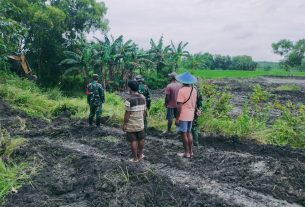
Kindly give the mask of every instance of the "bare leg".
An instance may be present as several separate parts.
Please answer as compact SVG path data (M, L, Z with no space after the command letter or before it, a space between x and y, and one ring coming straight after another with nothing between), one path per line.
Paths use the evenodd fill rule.
M192 146L193 146L192 133L191 132L187 132L188 146L190 156L191 155L193 155Z
M139 161L138 160L138 156L137 154L138 148L138 143L135 139L135 141L132 141L131 144L131 149L134 163L135 162Z
M141 159L143 159L143 155L144 145L144 139L142 139L138 141L138 157L139 161Z
M189 144L189 142L188 137L186 132L181 132L181 135L183 143L185 153L184 156L186 157L190 157Z

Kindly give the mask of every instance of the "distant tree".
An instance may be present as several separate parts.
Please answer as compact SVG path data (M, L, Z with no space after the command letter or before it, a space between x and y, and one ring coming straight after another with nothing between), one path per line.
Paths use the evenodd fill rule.
M227 70L231 68L231 62L232 64L231 57L229 56L215 55L214 58L214 68L216 69L220 69Z
M286 70L290 70L292 68L296 68L300 69L305 70L304 64L305 54L305 39L301 39L296 42L295 43L289 40L283 39L285 40L280 40L279 42L275 43L272 44L272 47L275 54L278 54L284 57L284 58L281 62L284 67Z
M248 56L237 56L232 58L232 69L240 70L244 70L251 71L256 70L257 64L257 63L252 60L252 57Z

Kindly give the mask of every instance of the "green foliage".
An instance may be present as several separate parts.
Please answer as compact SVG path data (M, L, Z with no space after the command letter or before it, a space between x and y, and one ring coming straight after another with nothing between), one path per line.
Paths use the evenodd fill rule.
M25 164L21 163L22 164L16 164L12 163L8 164L3 161L0 158L0 204L4 202L4 200L5 196L13 191L15 191L23 185L24 183L29 182L30 178L35 172L31 171L29 171L29 167Z
M236 57L218 55L214 55L207 53L201 54L203 53L197 53L199 54L191 55L187 56L184 61L183 66L184 64L184 68L195 69L209 69L213 70L217 69L228 70L239 70L252 71L256 70L257 66L257 63L252 60L252 57L244 55L245 56L234 56Z
M305 39L301 39L296 42L295 43L289 40L285 39L284 39L272 44L272 46L274 53L284 57L284 58L281 63L285 68L286 70L290 70L294 68L304 71L305 71L304 58L305 60Z
M11 156L14 150L25 144L25 139L21 138L12 138L9 133L5 130L0 128L0 205L4 201L4 197L9 193L16 190L21 187L22 184L29 181L30 176L35 173L35 167L30 169L26 164L21 163L17 164L12 161Z
M26 0L2 0L0 6L0 17L1 36L5 35L8 38L5 43L9 42L10 49L6 51L7 54L16 52L25 54L34 72L38 76L40 83L46 86L52 85L53 86L60 82L60 79L63 72L58 64L62 59L63 55L63 51L69 50L75 47L77 41L90 31L94 29L104 31L107 29L107 21L103 18L106 12L106 8L104 3L99 3L94 0L78 0L74 1L60 0L45 1L41 0L34 1ZM0 51L3 42L1 37L0 44ZM26 28L28 32L24 33L22 28Z
M153 127L160 130L164 130L166 127L166 123L167 125L165 118L166 109L164 103L164 99L160 98L160 99L152 101L151 107L149 111L148 121L149 123L149 127Z
M237 56L232 58L232 68L236 70L255 71L257 67L257 63L252 60L252 57L248 56Z
M154 90L155 89L161 89L163 88L168 84L168 80L167 76L157 75L159 74L149 73L151 74L146 74L145 77L145 83L149 88L150 89Z
M71 114L73 118L87 118L89 113L89 109L86 97L84 96L76 98L69 98L62 95L58 88L51 89L44 91L40 89L32 82L28 80L23 80L9 73L4 72L0 70L0 94L2 98L8 102L13 106L33 117L38 117L46 119L51 119L59 115L63 112L67 112ZM114 94L110 93L106 93L106 101L103 106L103 116L110 117L112 121L119 123L123 120L124 107L123 100L118 96Z
M288 101L287 104L283 105L276 103L276 107L282 111L282 116L278 119L277 119L272 127L272 131L268 135L268 142L272 144L283 145L289 145L293 147L300 147L305 148L305 124L304 126L305 120L305 109L304 105L297 106Z
M1 128L0 129L0 158L8 160L11 155L13 151L21 146L25 143L25 139L21 138L14 138L14 139L10 137L9 133L5 130Z
M27 30L23 25L22 23L16 21L11 18L6 16L6 13L11 12L12 12L13 9L15 13L21 13L21 11L15 9L13 4L9 1L4 0L0 1L0 65L4 68L9 68L9 66L6 61L7 60L6 56L19 51L22 43L22 41L25 36L27 32Z

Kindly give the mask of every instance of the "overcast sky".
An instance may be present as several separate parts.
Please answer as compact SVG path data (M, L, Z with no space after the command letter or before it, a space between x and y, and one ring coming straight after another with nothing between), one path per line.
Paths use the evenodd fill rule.
M186 49L193 53L202 52L209 52L214 54L231 55L250 55L256 60L268 60L273 61L280 60L278 56L273 54L271 46L272 42L285 38L293 40L297 40L305 37L305 0L103 0L108 8L106 17L109 21L110 30L108 34L112 34L116 37L122 34L125 38L134 40L140 47L149 48L149 42L150 38L159 39L162 34L167 44L172 40L177 43L180 41L190 42Z

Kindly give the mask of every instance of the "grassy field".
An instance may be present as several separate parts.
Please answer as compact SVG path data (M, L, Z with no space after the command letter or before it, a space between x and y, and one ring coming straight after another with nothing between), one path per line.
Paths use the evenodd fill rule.
M305 72L295 71L288 72L288 71L277 69L270 70L268 71L259 69L259 70L254 71L250 71L230 70L200 70L188 71L190 72L197 77L203 78L206 79L210 79L229 78L252 78L264 76L304 76L305 78ZM184 72L187 70L182 70L178 72Z

